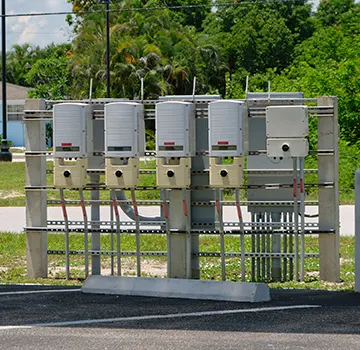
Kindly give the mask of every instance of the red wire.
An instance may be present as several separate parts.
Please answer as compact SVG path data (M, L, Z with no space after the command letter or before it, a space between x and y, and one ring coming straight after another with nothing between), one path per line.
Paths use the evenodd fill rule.
M184 198L183 202L183 206L184 216L186 216L187 218L188 214L187 209L186 201Z
M113 205L116 218L117 217L119 216L119 213L116 200L114 198L113 203Z

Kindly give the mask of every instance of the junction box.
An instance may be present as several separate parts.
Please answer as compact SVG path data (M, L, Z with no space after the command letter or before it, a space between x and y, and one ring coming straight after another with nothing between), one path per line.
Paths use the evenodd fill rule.
M161 188L189 188L191 181L191 157L195 156L196 152L195 137L195 104L188 102L172 101L157 104L155 112L156 118L156 137L157 167L157 185Z
M129 102L116 102L105 105L105 179L106 185L110 188L134 188L138 185L139 175L139 157L144 156L145 152L145 137L144 114L144 109L142 104Z
M307 137L308 135L308 110L307 106L299 105L301 106L270 106L266 108L266 125L267 147L267 156L272 157L290 158L293 157L304 157L308 155L309 149Z
M241 186L243 183L244 156L248 154L248 113L246 103L241 101L236 101L222 100L209 103L208 111L209 113L209 150L210 158L209 162L210 178L210 186L214 187L223 188L229 187L234 188ZM230 164L224 164L222 160L232 157L234 161Z
M53 106L53 128L54 150L54 186L58 188L83 188L86 184L86 180L88 164L88 157L93 155L93 123L91 109L90 105L78 103L62 103ZM72 162L66 164L65 158Z

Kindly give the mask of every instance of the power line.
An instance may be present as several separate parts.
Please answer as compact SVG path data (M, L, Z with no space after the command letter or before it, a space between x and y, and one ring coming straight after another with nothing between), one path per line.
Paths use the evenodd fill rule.
M52 35L61 34L63 33L59 30L58 32L30 32L25 30L23 31L6 31L7 33L12 34L21 34L25 33L28 34L45 35ZM1 34L1 30L0 32Z
M14 17L28 17L45 16L68 15L80 15L89 14L104 13L108 12L111 13L134 12L143 12L150 11L167 10L165 9L172 10L190 9L205 8L228 7L236 7L236 8L249 5L270 5L276 3L287 3L291 2L294 3L300 0L262 0L260 1L249 1L245 2L233 3L219 3L192 5L165 6L158 7L140 8L130 8L114 9L104 10L106 9L99 10L77 11L46 12L30 13L7 14L3 17L13 18Z

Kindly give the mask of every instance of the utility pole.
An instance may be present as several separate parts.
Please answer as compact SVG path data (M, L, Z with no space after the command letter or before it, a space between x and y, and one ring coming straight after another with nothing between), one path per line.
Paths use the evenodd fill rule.
M7 103L6 80L6 19L5 15L6 11L5 6L5 0L2 0L2 20L1 24L2 32L1 31L2 37L2 130L2 139L0 155L0 161L8 162L12 162L12 155L9 149L7 138Z
M110 6L110 0L99 0L99 4L105 4L106 6L106 69L107 85L107 89L106 98L110 98L110 47L110 16L109 12Z

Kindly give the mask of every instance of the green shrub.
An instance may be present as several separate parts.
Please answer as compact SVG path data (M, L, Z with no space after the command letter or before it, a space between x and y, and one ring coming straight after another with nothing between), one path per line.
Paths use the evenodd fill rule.
M8 146L10 147L14 146L13 145L12 141L8 140ZM0 134L0 145L2 141L2 134Z

